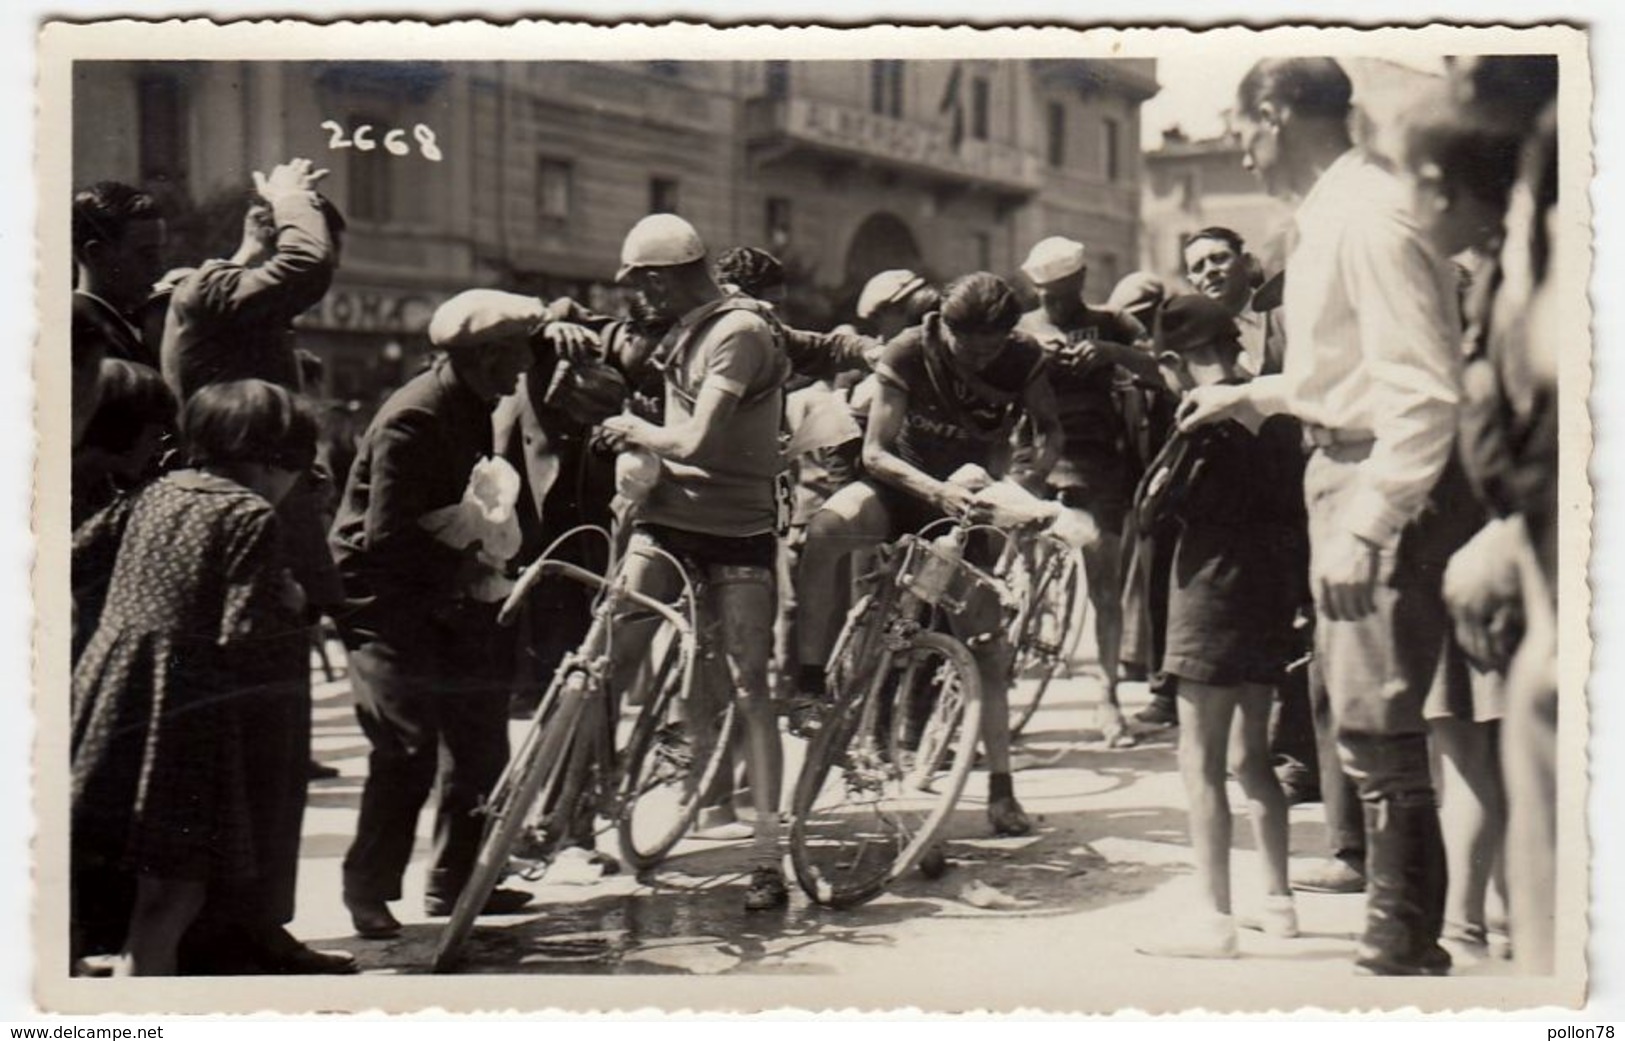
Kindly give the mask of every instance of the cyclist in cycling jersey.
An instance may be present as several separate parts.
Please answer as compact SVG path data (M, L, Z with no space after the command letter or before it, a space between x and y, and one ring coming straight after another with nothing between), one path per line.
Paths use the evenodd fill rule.
M838 564L846 554L897 538L947 515L982 521L989 514L968 489L947 479L958 469L972 463L997 476L1007 468L1010 436L1019 416L1028 416L1035 430L1033 467L1042 473L1052 463L1060 427L1042 348L1013 330L1022 312L1012 288L991 273L974 273L949 285L940 310L889 343L877 366L878 393L870 412L862 456L867 477L835 494L812 519L798 577L804 612L798 637L800 690L805 697L821 697L825 665L841 620L829 606L837 602ZM983 740L989 772L988 815L996 835L1020 835L1032 827L1015 796L1010 775L1007 689L1010 678L1010 648L1005 640L996 639L975 649L984 688Z
M677 320L662 346L666 385L664 425L629 415L611 417L601 425L607 436L648 450L661 459L661 473L637 511L623 573L632 588L656 597L676 596L678 577L657 550L664 550L700 569L712 595L706 608L720 623L723 656L745 726L745 750L755 814L751 878L744 902L748 911L783 907L789 899L781 864L779 801L783 765L775 712L768 691L768 663L771 650L778 520L776 481L781 470L779 441L784 385L790 371L769 313L749 298L723 292L707 267L705 246L693 226L673 214L644 217L626 236L618 280L633 287L646 307ZM617 644L623 655L640 656L646 647L629 638Z
M1018 328L1048 352L1056 397L1063 403L1060 420L1064 435L1058 461L1048 480L1063 504L1090 513L1103 536L1083 551L1089 594L1095 617L1099 659L1107 690L1101 727L1108 746L1124 747L1135 743L1117 702L1118 660L1122 636L1119 566L1121 538L1135 479L1130 467L1125 425L1114 396L1114 382L1120 368L1158 386L1161 378L1151 354L1131 346L1148 335L1140 323L1125 314L1088 307L1083 298L1087 270L1084 244L1060 236L1037 242L1021 268L1039 295L1040 307L1022 316Z

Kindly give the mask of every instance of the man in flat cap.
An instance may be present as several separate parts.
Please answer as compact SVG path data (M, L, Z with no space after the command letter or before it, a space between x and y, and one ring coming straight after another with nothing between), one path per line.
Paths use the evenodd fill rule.
M1038 342L1050 356L1050 376L1060 410L1063 442L1059 460L1047 479L1064 505L1090 513L1102 536L1083 552L1106 696L1100 725L1108 745L1119 747L1135 743L1118 705L1116 688L1123 623L1119 599L1121 540L1135 477L1129 463L1126 425L1114 400L1114 384L1120 367L1152 383L1161 380L1151 355L1132 346L1148 336L1144 326L1125 314L1090 307L1082 298L1087 280L1086 248L1081 242L1054 235L1035 244L1021 268L1039 296L1040 307L1025 314L1017 328Z
M856 317L871 328L878 339L887 342L906 329L918 324L925 314L937 309L941 302L941 292L921 275L909 269L892 269L877 273L864 285L855 307Z
M531 337L546 320L539 300L533 312L512 306L510 295L475 289L444 303L430 322L429 339L446 354L389 398L364 434L329 539L344 581L347 602L336 617L349 653L359 721L372 747L355 838L343 862L343 898L359 936L386 939L401 930L387 903L399 899L419 814L437 780L440 791L424 911L431 916L449 914L477 856L482 824L471 812L491 790L508 757L506 723L512 658L495 623L496 606L479 588L493 566L472 545L459 548L431 530L425 519L463 501L475 468L493 455L493 409L532 363ZM486 903L485 913L515 912L531 898L518 890L497 889Z
M767 305L720 289L707 265L705 245L694 227L673 214L644 217L626 236L617 280L634 288L646 307L677 322L665 342L666 397L664 423L659 426L631 415L610 417L601 428L624 444L645 448L661 459L661 474L636 515L623 573L629 585L653 596L675 595L678 578L658 550L674 554L703 569L713 597L707 607L719 621L731 695L737 699L745 731L745 755L755 813L750 880L744 901L747 911L785 907L789 896L782 871L779 810L783 760L775 710L769 698L768 671L776 612L774 581L779 531L789 520L779 512L789 501L778 444L785 386L791 370Z

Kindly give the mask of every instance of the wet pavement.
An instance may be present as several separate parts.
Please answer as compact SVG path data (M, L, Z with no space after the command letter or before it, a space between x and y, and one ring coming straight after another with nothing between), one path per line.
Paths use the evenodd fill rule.
M1363 897L1299 895L1303 937L1288 940L1243 933L1241 960L1230 962L1169 961L1138 955L1133 944L1177 924L1193 902L1181 785L1175 767L1173 730L1144 734L1135 749L1107 750L1093 726L1098 684L1085 666L1053 685L1017 751L1036 766L1016 773L1016 790L1037 825L1033 835L1017 839L991 839L985 817L986 774L974 772L947 830L950 870L933 880L916 872L871 903L841 912L820 908L792 886L792 904L785 912L747 913L742 907L749 843L682 842L667 861L642 879L626 874L569 881L507 882L533 890L537 901L522 915L482 918L464 948L463 974L634 975L887 975L941 972L944 978L965 978L979 963L1030 967L1007 981L1049 994L1059 985L1105 995L1143 993L1163 973L1178 972L1182 987L1219 994L1260 976L1261 958L1292 966L1280 983L1346 980ZM431 815L425 812L404 899L392 906L406 928L395 941L367 941L353 937L339 896L340 862L354 828L367 746L355 723L340 654L334 656L339 675L316 686L315 757L342 770L340 778L311 785L295 934L315 946L352 950L368 974L426 973L441 922L422 915L421 897ZM1234 872L1238 909L1244 913L1262 891L1243 803L1233 788L1237 835ZM1293 807L1293 853L1314 856L1325 847L1319 804ZM787 738L789 777L800 763L801 742ZM1145 702L1144 687L1124 691L1128 711ZM614 850L613 834L605 834L599 848Z

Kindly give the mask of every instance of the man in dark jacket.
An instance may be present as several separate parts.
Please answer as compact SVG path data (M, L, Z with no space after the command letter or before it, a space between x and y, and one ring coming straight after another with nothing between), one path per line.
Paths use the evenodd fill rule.
M165 327L161 355L163 375L183 405L202 385L254 377L295 390L303 389L291 322L326 295L338 263L343 217L315 191L327 171L314 169L310 159L295 159L275 167L269 175L254 172L255 192L245 217L243 240L230 260L210 259L175 286ZM300 583L313 610L330 610L342 597L336 572L326 552L318 505L322 495L309 477L302 480L278 507L294 578Z
M472 868L480 840L481 822L471 812L491 790L507 759L506 717L511 658L502 652L496 609L476 588L486 566L475 555L438 539L422 522L427 515L461 502L476 464L493 453L492 412L533 361L527 335L507 325L489 323L454 299L437 312L429 337L449 355L396 392L373 419L353 464L330 539L347 593L338 621L348 649L360 723L372 747L356 836L344 860L343 895L358 935L369 938L393 937L401 928L386 904L401 897L402 877L411 855L417 817L438 777L440 792L425 909L429 915L448 915ZM485 905L487 913L513 912L530 900L524 892L498 889Z
M72 413L75 441L94 414L96 375L103 357L157 366L157 351L143 343L135 318L160 273L166 225L152 195L118 182L100 182L75 192L72 208L72 245L76 269L71 322L71 346L74 372Z

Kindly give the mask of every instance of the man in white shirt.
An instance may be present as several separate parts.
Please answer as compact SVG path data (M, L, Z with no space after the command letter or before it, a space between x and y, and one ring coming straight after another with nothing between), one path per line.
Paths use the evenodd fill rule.
M1402 184L1393 174L1351 146L1348 125L1352 86L1330 58L1263 59L1246 75L1238 90L1237 113L1247 160L1272 194L1302 198L1294 220L1300 238L1286 264L1284 315L1287 348L1283 372L1242 385L1201 388L1186 398L1179 412L1183 428L1230 417L1252 423L1285 411L1302 419L1311 453L1305 479L1312 553L1311 582L1319 616L1316 637L1345 768L1358 784L1367 817L1367 927L1355 962L1360 972L1381 975L1437 975L1449 972L1450 956L1437 944L1443 911L1444 864L1422 707L1431 686L1446 681L1445 652L1450 635L1439 586L1443 563L1469 532L1470 520L1458 517L1453 444L1460 390L1460 324L1453 270L1418 235Z

